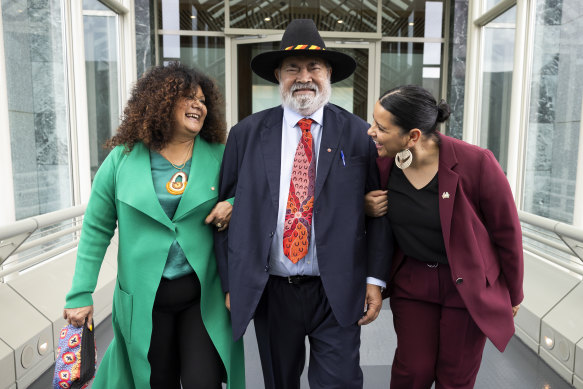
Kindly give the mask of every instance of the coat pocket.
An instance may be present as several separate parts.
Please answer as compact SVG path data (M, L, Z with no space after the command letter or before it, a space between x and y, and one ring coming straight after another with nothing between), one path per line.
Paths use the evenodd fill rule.
M133 313L133 296L122 289L117 282L117 289L115 294L116 316L117 321L123 336L127 344L131 344L131 332Z
M499 277L501 270L500 265L496 262L493 263L486 271L486 280L487 286L491 286L496 282Z

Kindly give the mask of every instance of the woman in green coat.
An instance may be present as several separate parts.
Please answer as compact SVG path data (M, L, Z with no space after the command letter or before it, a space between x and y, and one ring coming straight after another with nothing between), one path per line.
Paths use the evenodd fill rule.
M72 288L67 295L64 316L72 325L81 326L87 320L92 324L93 306L92 296L104 255L117 226L119 234L118 269L112 312L114 338L107 350L97 372L93 388L199 388L221 388L221 382L227 382L228 389L245 388L242 341L232 342L230 316L225 307L213 250L213 228L226 229L232 206L227 202L217 203L219 172L227 129L221 112L222 102L216 85L201 73L176 63L154 68L138 81L133 90L117 134L107 142L113 149L95 176L91 196L84 219Z

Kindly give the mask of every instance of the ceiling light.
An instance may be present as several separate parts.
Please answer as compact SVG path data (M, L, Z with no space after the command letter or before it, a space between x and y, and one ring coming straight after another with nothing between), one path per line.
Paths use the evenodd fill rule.
M414 22L409 22L409 24L408 22L409 26L414 26Z
M192 18L190 19L196 19L196 16L194 15L189 16Z
M267 17L263 20L267 22L271 21L271 18L270 17Z
M338 24L342 24L343 22L343 20L341 19L337 21Z

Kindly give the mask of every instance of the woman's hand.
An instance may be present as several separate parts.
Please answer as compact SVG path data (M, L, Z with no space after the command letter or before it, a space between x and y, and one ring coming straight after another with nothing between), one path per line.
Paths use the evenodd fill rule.
M231 293L227 292L225 298L225 304L226 308L230 311L230 294Z
M86 317L87 319L88 327L92 330L93 319L93 315L94 311L93 305L89 306L74 308L64 308L63 318L67 320L68 323L73 325L76 327L82 327L85 322Z
M376 190L369 192L365 195L365 212L367 216L374 217L378 217L386 215L388 208L388 190Z
M520 303L519 305L515 306L512 307L513 316L515 317L516 316L518 311L520 307Z
M216 204L209 214L205 219L205 224L212 224L218 228L218 231L222 231L226 229L230 220L232 211L232 206L228 201L223 201Z

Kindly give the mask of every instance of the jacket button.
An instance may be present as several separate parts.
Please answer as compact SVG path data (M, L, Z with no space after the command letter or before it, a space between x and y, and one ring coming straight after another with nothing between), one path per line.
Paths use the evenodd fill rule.
M269 265L266 265L264 269L266 273L267 272L269 271Z
M457 278L455 282L457 285L458 283L458 285L463 283L463 278L459 277L461 278Z
M270 232L269 236L272 237L274 236L274 232L272 232L274 231Z

